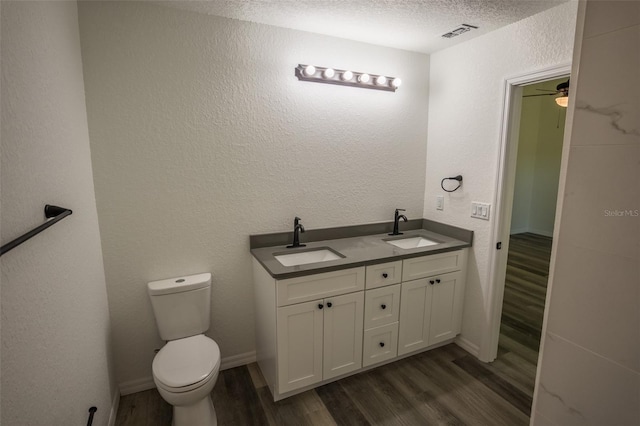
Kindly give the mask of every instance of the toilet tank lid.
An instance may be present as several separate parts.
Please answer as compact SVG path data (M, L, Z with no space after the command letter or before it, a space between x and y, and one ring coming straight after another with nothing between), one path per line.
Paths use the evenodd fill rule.
M148 291L149 295L153 296L176 293L194 290L204 288L211 284L211 273L202 273L194 275L173 278L150 282L148 284Z

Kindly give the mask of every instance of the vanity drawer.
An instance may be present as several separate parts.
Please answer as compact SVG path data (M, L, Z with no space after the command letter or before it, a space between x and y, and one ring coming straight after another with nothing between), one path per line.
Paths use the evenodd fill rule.
M364 330L397 322L399 318L400 301L401 287L400 284L365 291Z
M403 260L403 266L402 281L408 281L435 275L461 270L466 262L466 250L459 250L457 251L449 252L407 259Z
M397 355L398 333L398 322L391 324L364 331L363 352L363 367L364 367L395 358Z
M284 306L347 293L364 290L365 282L365 267L354 268L322 273L276 281L277 291L277 306Z
M366 288L371 289L393 284L401 283L402 273L402 261L400 261L371 265L366 267Z

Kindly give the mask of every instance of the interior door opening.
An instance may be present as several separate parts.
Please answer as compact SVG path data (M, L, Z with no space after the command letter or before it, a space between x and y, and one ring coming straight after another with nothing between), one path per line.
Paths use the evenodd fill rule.
M528 401L530 407L533 395L544 311L556 209L566 112L566 108L559 105L554 98L564 95L555 89L569 81L567 75L531 84L521 85L514 89L510 112L512 125L507 147L511 154L506 157L503 200L501 224L496 225L502 228L502 262L498 262L500 286L503 290L499 321L499 332L493 366L503 379L511 383L524 401Z

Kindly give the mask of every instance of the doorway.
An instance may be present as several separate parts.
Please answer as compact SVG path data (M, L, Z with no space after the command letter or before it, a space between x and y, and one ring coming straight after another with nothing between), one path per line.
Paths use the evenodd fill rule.
M528 395L532 396L534 385L544 312L556 208L566 110L555 102L556 87L568 80L564 77L525 86L522 91L520 122L517 144L517 151L507 259L497 361L508 363L521 374Z
M490 280L492 284L490 294L488 315L489 325L480 353L480 359L504 370L505 378L517 376L523 394L532 396L534 385L552 244L561 158L564 154L562 145L567 109L556 104L554 93L558 84L568 80L571 65L564 65L505 80L505 96L496 202L496 220L493 225L493 259Z

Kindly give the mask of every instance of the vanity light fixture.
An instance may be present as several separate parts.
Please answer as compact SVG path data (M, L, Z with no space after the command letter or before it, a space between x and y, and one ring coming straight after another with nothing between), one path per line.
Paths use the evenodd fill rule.
M401 80L399 78L382 75L371 75L366 73L315 66L311 65L299 64L295 69L295 75L299 80L306 81L349 86L395 92L401 84Z
M309 65L305 67L304 68L304 74L307 76L311 76L315 74L316 73L316 69L313 65Z
M335 72L332 68L328 68L324 70L322 75L323 75L324 78L328 78L329 79L334 77L335 76Z

